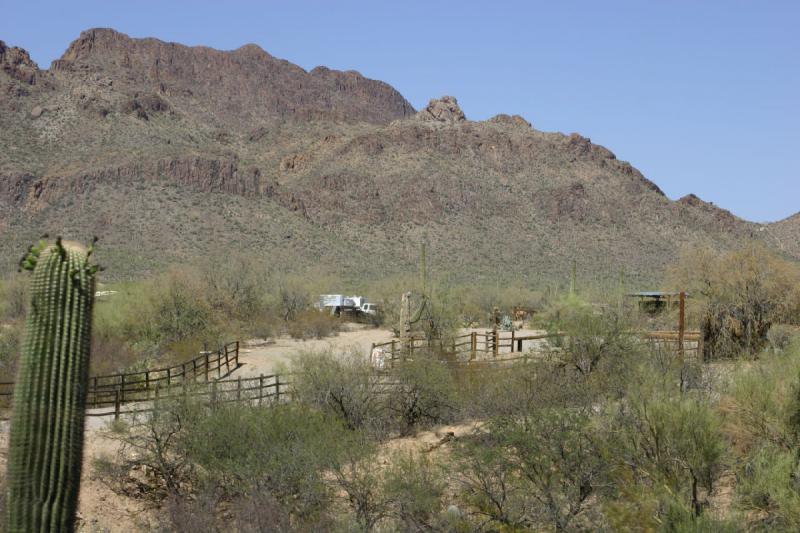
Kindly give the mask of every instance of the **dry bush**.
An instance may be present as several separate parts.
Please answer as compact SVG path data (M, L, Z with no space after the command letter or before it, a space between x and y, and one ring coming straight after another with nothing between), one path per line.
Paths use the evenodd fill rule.
M755 355L766 346L768 330L775 323L797 323L800 319L800 267L795 263L786 260L759 244L753 243L731 252L718 252L708 249L686 249L668 271L668 285L677 290L688 290L691 296L689 307L691 321L699 324L704 333L704 358L732 357L742 354Z
M23 332L23 328L21 324L12 324L8 325L0 325L0 381L14 381L16 373L16 369L19 357L19 353L21 346Z
M209 491L203 491L190 497L177 494L170 494L162 505L162 527L167 531L178 533L191 533L206 532L211 533L224 532L225 528L220 526L217 516L217 506L220 500L219 495Z
M293 317L286 325L287 332L293 338L302 340L313 339L320 339L337 334L341 328L341 321L335 317L324 311L319 311L315 309L308 309L297 313Z
M27 299L29 276L24 273L18 273L7 278L0 282L0 323L21 321L25 317L27 305Z
M420 426L451 421L458 411L459 401L454 379L448 367L442 362L436 359L432 355L418 354L413 361L407 361L402 363L393 377L396 385L392 386L388 396L388 407L397 417L402 434L409 434Z
M383 435L390 425L390 414L387 409L381 377L374 372L370 364L362 355L355 351L338 354L330 350L319 352L304 352L294 359L290 369L293 376L293 397L300 402L332 414L350 429L367 429Z

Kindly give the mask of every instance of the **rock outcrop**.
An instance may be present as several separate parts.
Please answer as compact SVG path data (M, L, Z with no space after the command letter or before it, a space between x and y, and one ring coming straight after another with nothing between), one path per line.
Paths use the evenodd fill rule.
M444 96L438 99L431 99L427 107L418 112L415 117L418 120L426 122L433 122L451 124L466 121L465 115L458 104L457 99L452 96Z
M412 115L415 109L394 89L384 82L369 79L354 71L341 72L321 67L308 72L290 62L273 57L256 45L246 45L232 51L220 51L205 47L191 47L150 38L134 39L110 29L93 29L84 32L52 66L51 70L62 76L91 78L99 74L113 78L117 89L158 94L169 98L189 116L196 114L196 104L203 101L203 108L213 111L213 118L237 129L244 123L274 119L362 121L380 124Z

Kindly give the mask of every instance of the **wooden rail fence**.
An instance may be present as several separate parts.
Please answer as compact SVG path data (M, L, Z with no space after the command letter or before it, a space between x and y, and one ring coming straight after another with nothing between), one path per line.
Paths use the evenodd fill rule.
M173 388L186 389L186 384L211 383L229 375L239 367L239 340L226 344L216 351L205 351L191 360L168 367L136 372L94 376L89 378L89 387L87 393L87 408L92 409L116 405L119 412L119 406L126 403L155 400L165 395L169 396ZM8 403L13 395L14 382L0 382L0 402Z
M290 375L263 375L247 378L227 379L239 366L239 341L225 345L215 352L204 351L194 359L169 367L138 372L96 376L90 378L87 399L88 416L107 416L151 412L157 402L190 397L199 398L209 404L232 402L266 403L290 400ZM564 333L549 333L533 335L520 335L513 331L486 330L469 332L445 341L437 339L411 338L404 346L396 339L382 343L373 343L371 348L383 350L389 368L421 351L433 349L452 364L463 364L479 367L524 360L532 360L531 351L541 347L547 351L558 346L551 340L564 338ZM632 333L654 348L696 356L702 355L702 337L699 331L656 331ZM13 393L13 383L0 383L0 401L8 404ZM387 380L382 386L392 386Z
M483 332L475 331L457 336L447 341L415 337L409 338L405 344L396 339L382 343L372 343L372 350L382 350L385 356L385 363L392 367L396 361L411 357L422 350L433 350L457 363L484 363L495 360L505 362L529 358L525 351L537 348L553 348L552 339L564 339L564 333L549 333L533 335L520 335L513 331L488 330ZM702 337L699 331L674 332L670 331L634 332L634 334L653 347L683 354L699 356L702 352ZM515 353L524 354L517 356L508 356Z

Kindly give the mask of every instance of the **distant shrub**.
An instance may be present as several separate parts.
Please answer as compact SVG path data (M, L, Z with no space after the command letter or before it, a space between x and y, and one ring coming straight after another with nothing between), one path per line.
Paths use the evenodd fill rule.
M321 339L338 333L341 327L341 321L328 313L314 309L308 309L297 313L286 325L287 331L292 338L304 340L309 339Z
M775 352L782 352L788 348L792 342L793 338L797 336L797 330L793 327L781 324L772 325L767 333L767 340L772 351Z
M690 292L690 316L699 323L703 335L704 359L729 358L744 355L756 356L767 344L767 335L773 323L798 323L800 319L800 268L760 244L752 243L730 252L717 252L709 249L685 250L669 271L668 282L672 287Z
M23 273L10 276L4 280L0 281L0 323L19 321L24 318L27 306L28 280L29 276Z
M0 325L0 381L14 381L19 354L21 347L23 329L21 324L12 324L8 325Z

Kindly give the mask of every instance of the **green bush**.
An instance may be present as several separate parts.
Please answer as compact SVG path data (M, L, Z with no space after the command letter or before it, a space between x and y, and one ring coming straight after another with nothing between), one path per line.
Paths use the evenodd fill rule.
M318 352L303 352L293 360L290 370L293 375L293 397L300 402L322 410L336 417L349 429L366 429L384 435L390 424L381 377L375 373L366 358L356 351L347 352L339 354L329 350Z
M671 394L652 389L642 388L631 393L627 401L619 405L612 419L606 459L615 472L617 488L635 483L645 494L660 501L655 518L666 508L663 502L669 501L696 517L701 515L718 474L723 465L724 443L719 415L712 407L708 399L680 394L676 391ZM637 505L637 498L627 501L620 501L618 505Z
M390 389L388 403L389 409L397 416L403 433L408 434L421 425L439 423L452 420L458 409L459 401L453 378L447 366L431 356L420 354L412 361L403 362L391 379L395 383Z
M396 530L411 531L427 531L448 530L446 516L443 515L444 499L447 489L447 474L443 467L431 459L428 455L410 452L399 452L392 456L384 480L384 489L388 498L392 505L391 513L397 524Z
M232 405L209 410L201 409L192 414L180 444L187 458L200 468L203 482L220 488L230 495L250 495L258 493L267 493L295 516L305 521L319 520L324 515L332 497L324 478L325 471L338 464L345 452L352 453L357 435L344 429L341 423L303 405L281 405L261 408Z
M755 517L755 522L750 525L753 530L772 531L800 531L800 465L796 451L789 451L773 445L766 445L754 451L747 461L738 479L736 506L750 516Z

